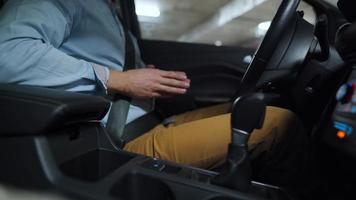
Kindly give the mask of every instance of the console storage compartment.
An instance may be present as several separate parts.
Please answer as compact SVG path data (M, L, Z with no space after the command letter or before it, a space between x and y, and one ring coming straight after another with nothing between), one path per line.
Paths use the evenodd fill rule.
M170 188L161 180L135 173L130 173L125 175L121 180L114 184L113 188L111 190L111 194L114 196L129 200L143 200L141 199L150 200L174 200L174 196Z
M66 175L75 178L85 181L93 182L91 181L97 181L105 177L124 164L131 160L133 157L132 155L124 154L119 154L121 153L105 150L96 149L88 152L64 163L59 166L61 171Z

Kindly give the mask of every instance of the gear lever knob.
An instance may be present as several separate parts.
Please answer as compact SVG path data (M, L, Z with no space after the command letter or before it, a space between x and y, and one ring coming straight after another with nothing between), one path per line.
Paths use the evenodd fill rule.
M240 97L234 102L232 110L231 121L231 127L232 133L231 142L229 145L227 159L226 163L221 173L212 180L212 183L243 191L247 191L249 189L251 182L251 171L250 162L248 154L248 145L247 143L251 133L254 129L258 129L262 127L265 115L266 105L262 99L263 95L261 94L253 94Z
M232 108L231 119L232 139L231 143L238 145L246 145L247 147L247 142L250 135L254 129L259 129L262 127L265 115L266 106L263 100L262 101L263 96L259 94L252 94L254 95L243 96L238 98L234 103Z

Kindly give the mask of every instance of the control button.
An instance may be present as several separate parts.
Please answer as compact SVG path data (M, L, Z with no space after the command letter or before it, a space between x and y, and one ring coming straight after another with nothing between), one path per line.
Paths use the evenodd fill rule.
M342 85L337 92L336 97L337 101L341 102L343 104L350 102L352 100L353 92L354 94L355 84L352 84L348 83L343 85Z
M140 166L142 166L149 169L161 172L162 171L163 171L166 166L163 162L155 158L154 159L150 159L150 160L145 162Z
M160 161L161 160L154 159L155 162L153 164L153 168L151 168L157 171L161 171L165 168L165 164Z
M336 134L337 138L342 139L344 139L349 136L353 133L353 127L345 123L341 122L339 122L335 121L334 123L334 127L339 131Z
M340 139L342 139L346 138L347 135L346 134L344 131L339 130L337 133L337 137Z

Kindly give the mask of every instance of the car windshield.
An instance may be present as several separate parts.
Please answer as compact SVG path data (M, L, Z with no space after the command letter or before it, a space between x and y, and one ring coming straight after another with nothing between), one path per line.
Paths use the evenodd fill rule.
M282 0L258 0L254 1L234 0L204 0L204 4L202 0L135 0L136 6L136 11L140 24L142 36L145 39L161 40L194 43L201 43L219 46L236 46L256 49L260 44L265 35L274 16ZM311 6L303 2L301 2L299 9L304 11L306 20L312 23L315 23L315 14Z
M335 6L337 6L337 4L338 0L323 0Z

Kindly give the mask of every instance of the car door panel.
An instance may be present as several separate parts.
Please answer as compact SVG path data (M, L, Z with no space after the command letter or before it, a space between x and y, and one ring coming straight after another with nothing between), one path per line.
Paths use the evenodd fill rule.
M246 61L256 50L238 47L230 47L201 44L184 43L163 41L141 40L139 42L142 53L142 57L147 64L154 64L159 68L165 70L176 70L186 72L191 81L191 87L186 95L178 96L172 99L159 100L158 105L171 114L181 112L187 110L204 106L227 102L231 100L235 93L246 69L248 65Z

